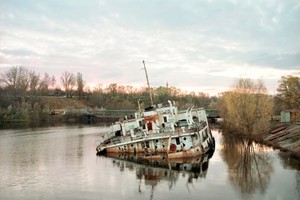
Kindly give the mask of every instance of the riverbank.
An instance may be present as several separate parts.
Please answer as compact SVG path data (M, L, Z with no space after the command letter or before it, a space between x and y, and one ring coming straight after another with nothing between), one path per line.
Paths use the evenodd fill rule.
M293 123L285 123L277 122L273 121L271 125L268 132L263 133L259 135L244 134L240 134L231 132L225 132L226 128L222 127L222 121L220 124L221 129L222 129L224 134L233 135L231 136L241 138L248 139L254 141L259 144L265 145L274 148L272 149L277 149L288 154L293 158L300 160L300 124L299 122Z
M292 123L294 124L286 123L278 123L274 125L270 129L269 133L265 134L260 142L262 142L267 145L275 148L285 152L290 152L292 156L298 159L300 159L300 123Z

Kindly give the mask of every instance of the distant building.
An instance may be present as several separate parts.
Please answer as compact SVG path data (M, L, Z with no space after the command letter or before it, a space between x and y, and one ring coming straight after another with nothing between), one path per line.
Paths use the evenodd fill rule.
M288 123L300 122L300 109L291 109L289 110L281 111L281 122Z

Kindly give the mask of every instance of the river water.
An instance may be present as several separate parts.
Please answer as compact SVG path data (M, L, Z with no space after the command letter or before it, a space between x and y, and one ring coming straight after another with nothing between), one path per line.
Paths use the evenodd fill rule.
M224 137L216 130L212 130L216 140L216 150L213 155L206 155L190 161L177 161L177 163L163 163L158 162L146 163L135 163L133 157L125 157L131 161L116 158L97 156L95 150L97 139L106 132L106 127L74 126L62 126L45 128L0 130L0 199L20 199L24 200L43 199L121 199L242 199L300 199L300 167L299 162L290 158L287 154L275 151L270 148L231 138Z

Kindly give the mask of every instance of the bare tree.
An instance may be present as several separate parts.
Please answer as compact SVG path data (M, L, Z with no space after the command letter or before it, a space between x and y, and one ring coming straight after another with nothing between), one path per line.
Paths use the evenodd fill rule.
M18 89L20 94L23 95L28 91L30 85L30 81L29 72L26 68L22 67L19 67L19 76L17 80L18 80L17 83Z
M65 88L66 96L68 97L72 97L72 91L76 83L76 82L74 74L66 71L62 73L61 80L64 90Z
M36 96L37 91L40 81L40 74L36 74L34 71L30 71L32 72L29 72L30 88L30 92L32 96Z
M1 74L1 82L3 82L6 88L10 91L12 91L12 94L16 95L16 89L18 74L18 67L13 67L8 70L8 71L3 74Z
M85 81L83 80L82 75L79 71L77 74L77 90L79 98L80 100L83 96L83 90L85 85Z
M15 96L18 95L24 95L28 89L30 84L29 75L29 73L27 69L21 66L17 66L11 68L6 72L3 74L1 74L1 80L9 91Z
M54 76L51 77L49 74L45 73L43 77L40 82L39 87L39 91L40 91L42 95L48 95L49 91L50 86L51 87L54 87L56 81Z

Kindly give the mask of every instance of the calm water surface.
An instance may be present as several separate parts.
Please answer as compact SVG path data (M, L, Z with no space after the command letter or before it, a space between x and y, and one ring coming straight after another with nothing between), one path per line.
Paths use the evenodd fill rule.
M127 157L128 161L116 158L96 156L95 148L96 142L106 131L105 127L73 126L57 127L15 130L0 130L0 199L112 199L227 199L300 199L300 178L299 163L287 155L269 148L234 139L225 138L215 130L213 134L216 138L217 148L212 157L205 156L197 158L191 161L179 161L175 163L153 162L146 165L139 163L132 162L133 157Z

